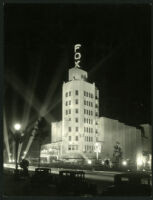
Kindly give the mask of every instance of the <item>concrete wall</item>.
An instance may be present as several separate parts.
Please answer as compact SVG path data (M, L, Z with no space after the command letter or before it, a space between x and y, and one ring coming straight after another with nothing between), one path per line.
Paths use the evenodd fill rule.
M51 132L52 134L51 139L52 137L52 142L57 142L62 140L62 121L58 122L52 122L51 127L52 131Z
M136 128L136 127L129 126L116 120L111 119L103 117L99 118L99 141L103 141L101 155L100 155L102 159L107 158L112 158L114 150L114 145L115 147L116 142L119 142L121 148L123 153L123 158L126 159L136 160L137 154L141 152L142 152L142 143L141 130Z

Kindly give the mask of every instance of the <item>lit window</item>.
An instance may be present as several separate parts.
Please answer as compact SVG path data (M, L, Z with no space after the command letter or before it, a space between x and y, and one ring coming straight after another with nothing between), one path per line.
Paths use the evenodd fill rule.
M68 128L69 132L71 132L71 127Z
M69 96L71 96L71 91L69 91Z
M78 127L76 127L76 131L78 132Z
M78 90L77 91L76 89L75 94L78 95Z
M78 122L78 118L75 118L75 122Z
M69 136L69 141L71 141L71 136Z
M75 103L78 104L78 99L77 100L76 98Z
M76 136L76 141L78 141L78 136Z
M78 109L75 109L75 112L78 113Z

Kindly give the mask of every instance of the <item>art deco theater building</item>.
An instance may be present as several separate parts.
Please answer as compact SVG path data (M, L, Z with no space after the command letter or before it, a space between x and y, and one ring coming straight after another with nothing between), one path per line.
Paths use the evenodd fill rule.
M136 127L130 126L123 123L117 120L111 119L104 117L99 117L99 91L94 83L90 83L88 80L88 76L87 72L80 68L75 66L69 70L68 81L63 83L62 92L62 120L58 122L51 122L51 141L47 144L42 146L41 155L42 160L46 160L46 162L50 162L53 157L57 157L58 159L62 159L62 158L74 160L80 159L97 159L112 158L114 145L118 142L120 144L123 154L123 159L131 159L135 162L137 158L142 156L144 152L151 154L151 126L147 124Z

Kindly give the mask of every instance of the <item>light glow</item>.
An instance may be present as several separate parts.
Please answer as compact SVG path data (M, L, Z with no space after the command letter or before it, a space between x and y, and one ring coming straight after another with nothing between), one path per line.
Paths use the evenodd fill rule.
M92 164L92 161L90 160L86 161L89 163L87 164Z
M14 125L14 129L18 131L21 129L21 124L17 123Z
M128 164L126 163L128 162L124 161L121 163L125 166Z
M137 164L138 166L142 166L143 162L142 156L141 156L137 158Z

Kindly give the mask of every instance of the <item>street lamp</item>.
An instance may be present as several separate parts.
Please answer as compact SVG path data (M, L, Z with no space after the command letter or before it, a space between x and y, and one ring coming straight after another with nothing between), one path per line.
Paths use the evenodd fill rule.
M18 123L14 124L15 133L14 133L15 147L15 170L17 174L18 166L18 161L17 163L18 155L18 151L19 145L22 141L22 139L24 135L21 131L21 124Z

